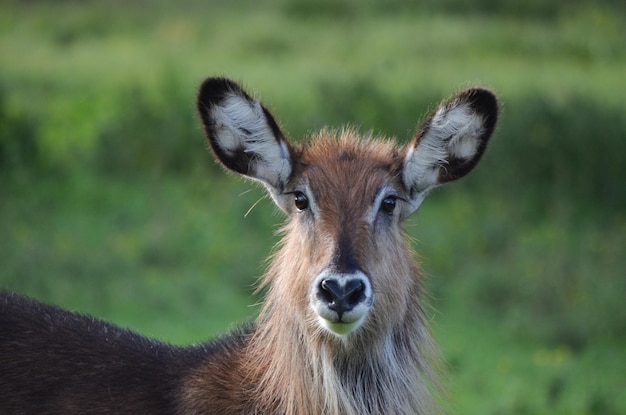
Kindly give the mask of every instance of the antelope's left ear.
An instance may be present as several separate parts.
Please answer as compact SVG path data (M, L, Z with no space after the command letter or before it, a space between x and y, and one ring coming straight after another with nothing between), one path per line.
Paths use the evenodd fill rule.
M496 97L489 89L473 88L464 91L450 99L441 103L437 110L423 122L412 141L406 146L402 175L403 182L409 197L410 206L406 216L416 210L430 191L437 186L463 177L475 167L485 150L489 139L494 130L498 114L498 102Z

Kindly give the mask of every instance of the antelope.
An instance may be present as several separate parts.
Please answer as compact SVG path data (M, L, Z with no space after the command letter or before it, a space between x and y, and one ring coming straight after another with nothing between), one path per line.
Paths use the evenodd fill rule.
M289 141L269 111L238 84L225 78L208 78L201 86L196 104L211 148L217 160L227 169L262 184L278 208L287 216L281 240L259 285L267 289L264 303L256 321L201 345L179 347L152 340L97 319L67 311L10 292L0 295L0 413L7 415L38 414L220 414L348 414L435 414L440 391L438 355L424 310L423 275L406 239L402 222L414 212L433 188L466 175L480 161L496 123L499 105L493 92L479 88L467 89L444 101L426 118L408 144L367 134L361 138L353 127L336 130L325 128L300 143Z

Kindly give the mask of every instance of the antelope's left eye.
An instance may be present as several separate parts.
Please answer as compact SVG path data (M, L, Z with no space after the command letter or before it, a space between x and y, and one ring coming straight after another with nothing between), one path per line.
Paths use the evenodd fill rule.
M395 196L386 196L382 201L380 206L380 210L385 213L389 215L390 215L394 212L396 205L397 197Z

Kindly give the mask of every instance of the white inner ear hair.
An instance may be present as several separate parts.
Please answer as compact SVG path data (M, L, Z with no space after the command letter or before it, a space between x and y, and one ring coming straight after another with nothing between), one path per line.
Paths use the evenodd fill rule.
M440 167L445 168L449 158L469 159L476 155L479 144L479 139L483 131L483 118L473 111L469 104L463 103L450 108L439 108L432 118L428 129L415 148L410 148L406 155L403 176L405 183L415 189L418 193L429 190L439 184Z
M484 122L483 118L474 111L469 104L461 104L448 109L439 109L433 117L428 135L433 134L437 135L436 139L441 141L447 148L447 153L452 157L464 159L469 159L475 156L479 146L479 140L483 132L483 126Z
M217 142L230 156L234 156L237 151L243 148L244 152L253 154L255 162L252 167L256 177L262 180L269 181L276 185L276 180L286 181L291 172L289 151L286 144L273 134L260 103L256 101L251 102L235 94L230 94L220 105L211 108L211 114L216 124Z

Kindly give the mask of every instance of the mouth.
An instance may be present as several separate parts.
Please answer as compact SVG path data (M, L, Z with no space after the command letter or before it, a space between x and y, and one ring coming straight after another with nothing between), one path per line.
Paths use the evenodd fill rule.
M360 327L365 319L365 314L355 320L351 321L346 321L345 319L337 320L330 320L318 315L320 324L328 330L334 334L341 336L346 335L354 331L359 327Z

